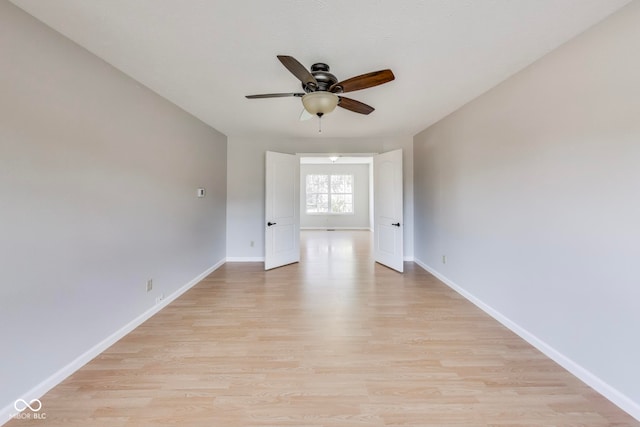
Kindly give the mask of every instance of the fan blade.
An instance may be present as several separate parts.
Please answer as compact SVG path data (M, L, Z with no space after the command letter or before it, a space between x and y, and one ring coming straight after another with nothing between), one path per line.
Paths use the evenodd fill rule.
M343 93L355 91L372 87L386 83L395 79L395 77L390 69L386 69L365 74L348 79L337 83L331 86L330 91L333 92Z
M298 61L294 58L290 56L278 55L277 57L284 66L296 77L306 86L309 85L313 86L313 88L317 88L317 82L314 76Z
M376 110L372 107L359 101L354 100L350 98L343 97L339 97L339 101L338 106L354 112L367 115Z
M251 99L271 98L288 97L301 97L305 94L303 93L276 93L272 94L267 94L251 95L247 95L246 98Z

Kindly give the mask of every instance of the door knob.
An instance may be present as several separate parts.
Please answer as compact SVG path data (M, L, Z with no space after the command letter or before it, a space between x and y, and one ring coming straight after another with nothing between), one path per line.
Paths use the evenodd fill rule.
M390 224L397 227L400 227L400 223L399 222L397 223Z
M273 222L268 222L267 225L270 226L278 224L274 222L272 223Z

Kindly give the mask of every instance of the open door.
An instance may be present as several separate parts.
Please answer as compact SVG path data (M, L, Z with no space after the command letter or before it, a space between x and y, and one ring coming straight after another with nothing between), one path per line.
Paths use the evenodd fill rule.
M403 273L403 183L402 150L400 149L374 156L374 253L375 261Z
M266 270L300 261L299 240L300 221L299 216L299 158L295 155L270 152L266 152L265 223L265 270Z

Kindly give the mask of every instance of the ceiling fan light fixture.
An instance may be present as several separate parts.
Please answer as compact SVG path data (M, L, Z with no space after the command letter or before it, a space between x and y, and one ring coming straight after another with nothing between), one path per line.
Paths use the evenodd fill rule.
M305 110L311 114L316 115L323 115L331 112L338 106L339 98L336 94L325 91L318 91L314 92L308 93L301 97Z

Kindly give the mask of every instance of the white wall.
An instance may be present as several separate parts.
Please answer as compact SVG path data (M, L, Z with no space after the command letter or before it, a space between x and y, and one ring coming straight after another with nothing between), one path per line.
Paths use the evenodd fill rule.
M226 137L140 85L7 2L0 3L0 191L0 425L17 398L34 399L29 390L43 391L81 359L139 316L154 307L157 295L169 296L225 258L226 188ZM208 189L205 199L195 198L197 186ZM145 288L147 278L154 278L154 290L148 294Z
M380 153L399 148L403 148L404 174L404 249L406 258L413 259L413 142L411 137L366 139L348 138L321 138L293 139L271 138L259 136L231 136L228 143L227 206L227 257L231 260L259 260L264 258L264 226L265 222L264 199L265 151L273 151L287 153ZM254 241L254 247L250 246L250 241Z
M518 330L635 416L640 418L640 261L640 24L640 2L635 2L607 20L568 43L448 117L414 137L415 187L415 258ZM441 255L447 254L447 264L442 264Z
M369 171L370 165L366 164L300 164L300 187L301 191L300 198L300 222L301 228L363 228L370 229L369 202ZM354 180L353 192L354 208L353 214L336 215L306 214L306 174L324 174L328 175L333 174L352 175Z

